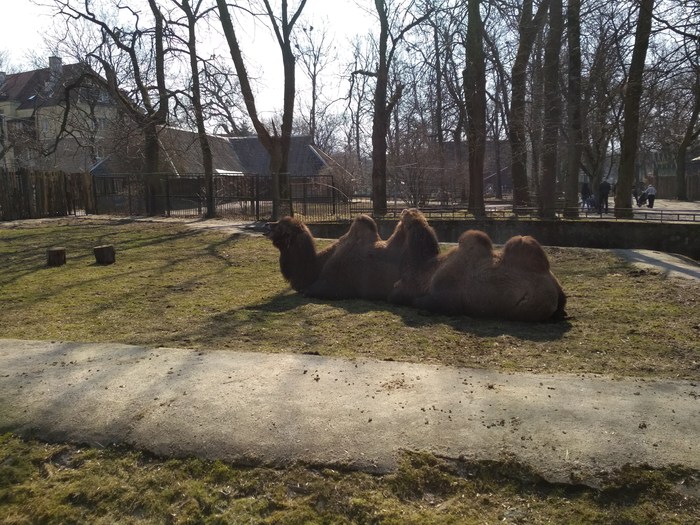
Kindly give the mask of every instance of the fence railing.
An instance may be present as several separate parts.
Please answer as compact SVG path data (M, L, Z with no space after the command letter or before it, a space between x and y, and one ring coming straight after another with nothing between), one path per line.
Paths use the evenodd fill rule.
M207 194L205 177L200 174L191 174L177 177L169 174L158 174L147 176L123 174L104 177L94 177L98 213L122 215L162 215L174 217L191 217L204 216L207 211ZM246 220L263 220L272 217L272 189L270 177L253 174L220 174L213 177L215 216ZM299 177L290 176L291 207L294 212L310 220L320 220L341 219L349 216L349 202L335 186L332 176Z
M140 174L120 174L108 176L91 176L87 174L21 172L0 172L0 220L93 214L129 216L161 215L175 217L203 217L207 211L205 179L200 173L178 177L167 174L144 176ZM361 213L372 214L372 199L368 196L349 196L336 187L332 176L304 177L291 176L291 205L294 214L306 221L326 221L349 220ZM245 220L268 220L272 215L272 191L270 178L254 174L214 175L214 203L218 217ZM454 198L447 202L438 193L417 203L419 207L428 218L459 220L475 218L466 205ZM631 220L655 222L683 222L700 223L700 211L677 209L650 209L644 207L631 209ZM514 207L509 200L486 200L485 218L532 220L540 218L536 207ZM560 207L555 210L556 217L564 219L575 216L591 220L618 220L613 213L602 214L596 209L582 206L574 210ZM403 209L414 204L399 196L389 200L387 218L397 218Z

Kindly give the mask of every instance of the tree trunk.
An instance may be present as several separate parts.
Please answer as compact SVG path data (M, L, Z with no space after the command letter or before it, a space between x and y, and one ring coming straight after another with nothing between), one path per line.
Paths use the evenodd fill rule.
M306 0L301 1L291 19L288 16L286 1L282 3L281 25L272 11L269 3L265 2L267 13L278 40L283 58L284 80L284 91L282 124L279 136L274 128L272 135L258 117L253 91L250 82L227 4L225 0L216 0L221 22L238 77L246 109L256 131L259 140L270 156L270 170L272 175L273 203L272 220L278 220L281 215L293 215L289 181L288 164L293 118L295 87L295 63L290 36L294 25L306 4Z
M580 0L569 0L567 11L567 34L569 54L567 107L568 123L567 165L565 183L565 204L564 217L569 218L578 218L578 199L579 191L578 186L582 148L581 90L581 57L580 34Z
M66 264L66 252L65 248L61 247L52 247L47 250L47 265L51 267L57 267Z
M388 80L389 66L387 58L389 31L388 17L385 2L381 0L375 0L375 4L379 18L380 24L379 51L379 62L376 77L376 84L373 105L372 150L372 190L373 212L376 217L386 215L387 209L387 195L386 191L387 169L387 135L389 114L387 112Z
M201 97L200 79L195 29L197 18L191 8L188 0L182 0L182 7L188 19L188 47L192 77L192 102L200 147L202 154L205 182L206 204L206 218L213 218L216 214L213 183L213 157L204 120L204 114Z
M486 129L486 80L485 57L483 46L483 24L479 10L480 0L469 0L468 5L467 48L466 66L463 74L467 115L467 136L469 156L469 172L470 188L468 209L477 217L483 217L485 213L483 182Z
M528 206L530 202L527 174L526 116L527 67L532 49L536 36L542 25L548 8L549 0L544 0L540 3L536 16L532 17L533 0L523 0L522 14L519 25L519 44L512 70L512 86L509 134L509 138L511 145L512 165L511 169L513 184L513 208Z
M690 146L700 135L700 128L696 129L700 115L700 70L695 74L695 83L693 91L694 95L694 101L693 110L686 127L686 131L676 153L676 180L677 184L676 191L676 196L678 200L688 200L686 174L686 157L687 151Z
M561 121L561 108L559 86L559 58L563 29L562 4L561 0L550 0L549 31L545 47L544 70L544 118L543 141L542 176L540 191L540 205L539 214L541 218L556 218L556 188L559 163L558 158L558 147L559 129Z
M147 215L152 216L160 214L165 210L159 201L157 196L160 192L160 177L159 173L160 151L160 142L158 138L158 132L157 125L153 119L148 119L143 128L145 149L144 154L144 166L146 190L146 207Z
M633 218L633 213L631 203L639 136L640 102L643 89L642 80L646 55L649 44L654 0L641 0L632 58L624 98L624 116L623 135L621 143L621 155L615 199L615 218Z

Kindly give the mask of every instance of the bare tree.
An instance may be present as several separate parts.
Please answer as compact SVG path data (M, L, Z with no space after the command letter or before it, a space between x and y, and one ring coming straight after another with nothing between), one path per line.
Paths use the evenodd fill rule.
M324 85L323 80L323 75L332 60L336 58L334 47L325 29L316 30L313 26L302 27L301 37L295 47L299 54L299 64L311 83L310 92L303 98L308 101L308 114L303 116L308 126L308 131L316 145L327 150L330 137L326 137L327 128L323 123L323 119L332 118L328 115L330 106L334 101L325 104L322 98ZM321 137L322 128L325 136L322 141Z
M686 160L688 149L700 136L700 68L696 62L691 92L690 114L687 118L687 123L681 140L676 151L676 197L680 200L688 200L686 176Z
M167 21L174 29L178 28L184 30L184 35L180 36L177 31L172 31L174 37L184 44L191 74L191 85L187 92L187 97L191 102L196 129L202 155L205 183L206 209L206 217L210 218L216 216L213 181L213 156L207 133L202 92L200 62L197 45L197 27L213 9L206 6L203 0L196 0L192 3L188 0L170 0L183 13L184 19L172 19Z
M221 133L230 136L249 136L252 132L245 108L243 104L241 92L235 71L231 70L228 65L221 62L220 57L213 57L202 63L202 72L203 78L202 85L203 95L205 103L204 108L206 120L214 133Z
M279 218L283 213L292 214L291 198L288 168L288 163L293 121L295 90L295 59L291 37L294 26L303 10L307 0L301 0L296 10L290 16L287 0L281 0L281 17L276 16L268 0L264 0L266 14L271 24L282 52L284 77L283 111L281 127L279 134L274 123L271 130L259 118L254 96L240 46L226 0L216 0L222 25L241 87L246 108L259 140L270 156L270 169L272 176L273 200L273 219Z
M380 28L378 43L378 64L375 71L359 70L352 73L370 76L376 78L373 107L372 146L372 189L373 211L375 215L381 216L387 214L387 135L391 114L402 95L404 87L401 83L396 84L396 88L390 98L389 93L389 72L398 45L409 31L429 18L432 11L427 12L399 28L392 27L391 21L397 17L399 13L395 10L384 0L375 0L375 6ZM412 0L403 10L404 15L409 15L414 5ZM395 35L392 31L398 31Z
M664 136L668 136L668 130L673 130L670 135L677 138L671 147L675 147L676 185L676 197L680 200L688 200L689 196L687 191L686 166L688 151L700 136L700 4L678 1L666 12L656 17L660 24L667 29L672 40L679 39L677 51L680 73L670 81L674 87L670 103L672 107L670 111L658 111L660 115L667 116L670 122L663 122Z
M82 20L98 28L100 40L84 57L99 65L98 71L90 76L92 80L106 89L132 121L136 123L143 134L144 140L143 154L145 159L143 172L148 175L148 211L152 214L159 211L155 197L158 183L157 178L153 176L159 170L160 146L158 135L159 127L167 122L171 94L166 85L165 23L156 0L147 0L153 26L143 25L143 17L141 13L126 6L116 4L122 16L122 25L113 25L94 10L89 2L78 2L74 0L53 0L58 14L66 21L66 33L71 32L75 20ZM131 15L132 27L126 27L127 14Z
M578 218L578 186L582 147L581 98L581 53L580 0L569 0L566 15L568 54L568 65L567 78L568 82L567 101L567 115L568 119L567 138L567 151L565 189L565 208L564 213L567 218Z
M643 88L642 79L647 51L650 39L654 0L640 0L640 5L633 53L625 88L624 103L624 126L621 147L621 155L615 199L615 217L620 218L629 218L633 216L631 205L632 193L639 135L640 104Z
M514 207L526 206L530 204L527 174L526 114L527 72L527 68L535 40L545 21L549 5L549 0L542 0L533 17L533 0L523 0L519 22L519 37L517 53L511 71L511 102L509 116L509 138L511 143L513 191L513 203Z
M559 75L560 53L563 30L563 10L561 0L550 0L549 9L549 28L545 46L544 69L544 99L545 103L544 114L542 178L540 188L540 200L539 213L542 218L555 218L556 202L556 189L559 167L558 149L559 131L561 123L561 108L559 84Z
M355 38L352 43L352 61L348 66L349 89L346 98L347 103L346 108L348 123L346 127L346 156L348 160L345 164L346 168L353 173L360 181L359 187L364 189L367 176L365 168L365 158L370 155L371 147L366 147L364 137L370 134L366 129L372 113L370 76L353 74L357 71L369 71L372 64L376 62L373 46L362 47L369 42ZM371 189L371 184L366 186Z
M483 175L486 134L486 68L483 41L484 28L480 11L480 2L476 0L469 0L468 5L467 48L467 59L464 74L464 82L467 113L467 137L469 156L470 191L469 196L469 209L476 217L485 216L485 209L483 193Z

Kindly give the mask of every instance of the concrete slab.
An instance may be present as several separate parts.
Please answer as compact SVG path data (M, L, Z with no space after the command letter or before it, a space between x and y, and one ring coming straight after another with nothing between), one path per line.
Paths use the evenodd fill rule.
M651 250L645 250L617 249L612 251L626 260L639 269L657 271L662 273L666 277L696 280L700 280L700 264L688 257L678 254L672 254Z
M92 445L125 444L163 456L195 456L247 464L286 465L299 462L383 472L394 469L400 450L428 451L445 457L484 460L515 459L533 468L551 482L594 481L601 474L628 464L658 467L681 465L700 471L700 382L623 379L578 375L507 374L491 371L406 363L340 359L306 355L280 355L80 343L0 340L0 431L52 441L83 443Z

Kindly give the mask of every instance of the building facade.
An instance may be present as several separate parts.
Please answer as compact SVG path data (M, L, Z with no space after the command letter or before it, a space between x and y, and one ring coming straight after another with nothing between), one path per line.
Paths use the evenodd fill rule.
M8 171L23 169L48 171L85 172L107 154L112 132L118 113L107 92L91 81L85 66L81 64L63 65L60 57L49 57L49 67L12 74L0 73L0 167Z

